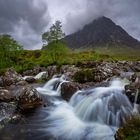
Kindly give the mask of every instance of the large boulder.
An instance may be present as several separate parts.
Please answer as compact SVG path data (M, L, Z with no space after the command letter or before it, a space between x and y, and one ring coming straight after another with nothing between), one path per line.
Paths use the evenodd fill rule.
M85 89L95 86L95 83L91 82L82 84L75 82L64 82L63 84L62 82L61 89L61 96L64 100L69 101L70 99L73 95L74 94L79 90L84 89Z
M79 84L78 83L70 82L64 82L61 86L61 96L64 100L69 101L69 100L75 92L79 90Z
M18 99L18 106L21 110L26 111L26 110L35 108L41 105L42 103L42 99L38 91L32 87L31 86L27 86L27 87L22 88L20 95Z

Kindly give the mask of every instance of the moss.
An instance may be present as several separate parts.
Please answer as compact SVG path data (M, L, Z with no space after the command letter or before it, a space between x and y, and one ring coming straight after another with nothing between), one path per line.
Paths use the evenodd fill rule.
M94 81L94 79L93 70L91 69L84 69L82 70L81 70L75 73L73 77L74 81L81 83L90 82Z
M127 121L122 128L119 129L117 133L117 140L140 140L140 116L133 116L132 118L127 120Z

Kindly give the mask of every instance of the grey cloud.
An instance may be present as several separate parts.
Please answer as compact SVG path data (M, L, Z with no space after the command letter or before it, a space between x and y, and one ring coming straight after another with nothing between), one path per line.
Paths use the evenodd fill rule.
M71 6L69 12L67 9L66 12L67 14L65 15L66 19L66 21L64 25L64 28L65 30L68 34L76 31L83 27L86 24L90 22L98 17L102 16L106 16L110 18L115 22L120 25L131 35L140 40L140 15L139 17L140 9L140 0L85 0L81 0L81 3L79 3L79 0L75 0L75 5L77 4L83 10L79 10L79 8L76 9L72 7ZM84 3L84 5L80 4L83 3ZM68 3L69 0L67 0ZM60 0L62 1L64 0Z
M49 23L50 19L46 2L44 1L46 0L0 0L0 33L9 33L13 35L18 41L22 43L25 47L26 48L31 49L29 48L34 46L33 45L39 44L41 45L40 35Z
M140 9L140 0L73 0L75 1L69 0L0 0L0 33L10 33L17 40L22 43L25 47L29 49L38 48L42 45L41 39L41 35L44 31L48 29L51 24L57 20L61 20L63 24L64 31L68 34L72 33L82 28L86 24L87 24L96 18L102 16L106 16L112 19L116 23L120 25L131 35L140 40L140 15L139 17Z

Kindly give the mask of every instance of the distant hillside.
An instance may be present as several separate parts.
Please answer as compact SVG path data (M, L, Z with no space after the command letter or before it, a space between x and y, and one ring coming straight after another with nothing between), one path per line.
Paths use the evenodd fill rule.
M140 50L140 42L132 37L121 27L117 25L110 19L105 17L102 17L95 20L91 23L84 26L83 29L79 30L79 31L67 36L63 39L66 43L68 47L75 49L81 48L85 48L89 47L90 48L100 46L124 46L128 47L139 48Z

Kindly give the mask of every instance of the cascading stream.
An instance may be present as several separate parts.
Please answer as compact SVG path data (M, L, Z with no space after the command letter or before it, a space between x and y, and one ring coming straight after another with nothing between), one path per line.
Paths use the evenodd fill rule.
M78 91L78 92L73 95L69 103L67 103L64 101L59 102L56 106L51 107L47 110L49 113L49 115L47 119L49 123L49 127L45 131L50 133L54 136L59 139L70 140L90 140L94 138L94 140L114 140L114 137L116 129L124 122L125 122L126 117L131 116L133 112L133 107L129 100L128 99L123 93L125 84L119 79L117 79L112 81L109 87L101 87L85 90ZM54 79L51 81L58 81L58 79Z
M70 101L70 104L74 107L74 111L76 115L84 121L89 122L97 122L109 125L116 126L120 126L125 119L125 117L131 114L132 114L133 108L131 104L128 99L123 93L124 88L120 86L122 85L121 84L118 79L117 81L113 81L112 85L109 87L100 87L93 89L82 91L80 91L73 96Z
M61 84L65 82L67 82L65 77L63 74L61 77L53 76L53 78L46 83L43 87L38 87L37 90L41 93L46 95L55 96L60 96Z
M5 136L9 136L11 140L19 139L20 140L26 139L45 140L45 139L52 140L111 140L115 140L114 136L119 126L125 121L126 117L131 116L134 112L138 112L136 106L132 105L125 94L123 94L124 88L125 83L119 79L115 79L110 82L110 86L106 87L99 87L82 90L77 91L71 98L69 102L64 101L61 97L61 84L64 82L68 82L63 74L62 78L55 76L42 87L38 87L37 90L43 95L44 101L49 106L39 108L33 112L33 113L26 117L26 121L18 125L10 126L5 127L3 131L0 131L0 135L2 140L5 140ZM4 138L2 139L2 134ZM137 101L137 95L136 98ZM47 103L50 102L50 104Z

